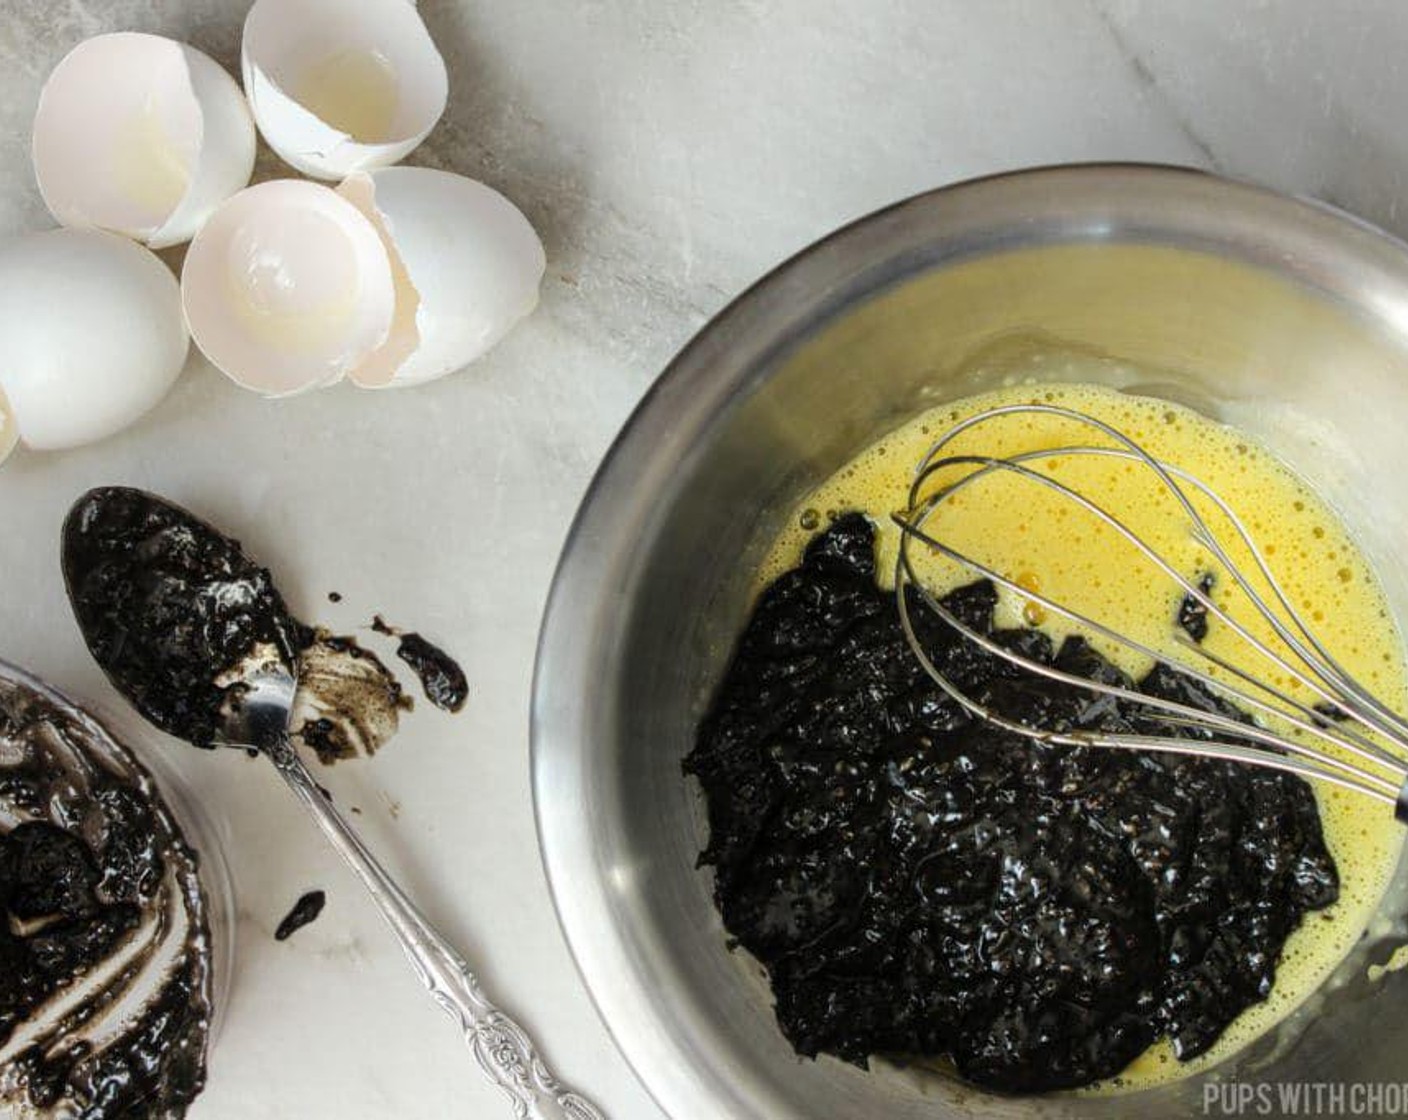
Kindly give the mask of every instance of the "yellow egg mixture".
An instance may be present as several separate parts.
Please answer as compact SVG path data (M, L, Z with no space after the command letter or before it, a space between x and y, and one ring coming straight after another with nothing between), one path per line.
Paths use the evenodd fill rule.
M983 409L1033 401L1079 410L1122 431L1156 457L1190 472L1216 492L1241 519L1289 599L1344 668L1397 711L1408 708L1408 674L1402 644L1373 571L1327 504L1280 462L1239 432L1175 404L1090 385L1027 384L950 403L923 414L879 441L807 496L764 562L759 582L767 582L798 563L803 547L829 515L853 509L867 512L877 524L877 571L892 587L900 533L889 515L904 508L916 466L948 428ZM985 477L953 497L925 527L932 535L1008 577L1187 664L1190 655L1174 644L1176 612L1186 592L1110 527L1038 483L1005 473ZM1207 1054L1181 1064L1165 1042L1152 1047L1107 1088L1134 1089L1198 1072L1224 1059L1282 1020L1319 986L1359 939L1393 875L1402 843L1402 831L1386 803L1321 783L1316 788L1326 840L1339 868L1340 900L1328 910L1308 914L1286 944L1270 999L1245 1011ZM1043 458L1030 464L1115 513L1189 579L1220 571L1216 562L1190 535L1190 520L1148 468L1103 457L1066 455ZM1115 446L1087 425L1045 415L1021 414L1002 418L962 433L945 453L1002 456L1080 445ZM1319 699L1213 618L1204 647L1308 704ZM1057 640L1077 627L1029 600L1003 591L996 619L1001 626L1039 625ZM1220 574L1210 596L1264 641L1285 649L1230 579ZM920 578L939 594L978 577L949 561L912 548ZM1208 501L1194 500L1237 566L1254 573L1251 555ZM1093 640L1099 651L1137 678L1152 662L1106 640Z

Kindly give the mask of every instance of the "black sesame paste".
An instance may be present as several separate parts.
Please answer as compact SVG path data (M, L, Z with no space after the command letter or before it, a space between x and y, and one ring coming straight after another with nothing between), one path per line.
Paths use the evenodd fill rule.
M10 827L0 835L0 1045L13 1051L0 1070L0 1110L28 1115L37 1112L89 1120L162 1120L182 1116L203 1087L210 1018L210 937L194 854L150 780L95 722L9 676L0 678L0 807Z
M279 941L285 941L300 929L316 920L320 915L326 903L326 893L321 890L313 890L302 895L279 924L275 932L275 938Z
M224 707L240 687L237 669L252 656L272 655L292 670L310 636L290 614L269 573L244 555L239 544L182 509L137 489L110 487L89 491L70 511L63 530L63 569L72 605L90 651L117 688L158 728L203 748L214 746Z
M463 708L468 698L469 690L467 679L460 665L442 649L415 632L403 632L390 627L379 615L374 618L373 627L377 632L397 637L399 641L397 655L416 675L428 700L437 707L456 714Z
M322 764L331 765L342 759L373 756L397 731L401 713L412 709L413 703L395 677L376 654L360 645L354 638L316 629L300 660L300 701L294 712L296 737L315 751Z
M355 748L348 743L339 724L324 716L304 721L297 731L298 738L307 746L314 750L320 761L326 765L331 765L339 760L356 756Z
M1201 601L1191 594L1186 594L1181 602L1177 619L1178 625L1196 642L1200 643L1206 638L1208 631L1208 608ZM1204 573L1199 578L1196 585L1203 596L1210 596L1216 581L1213 573Z
M728 931L769 970L779 1025L800 1055L827 1053L865 1067L870 1056L950 1058L963 1078L996 1091L1031 1092L1074 1087L1114 1076L1153 1042L1166 1036L1184 1061L1205 1051L1244 1008L1268 996L1284 941L1306 913L1334 902L1339 884L1309 785L1292 775L1185 756L1041 745L972 719L928 678L905 641L893 595L875 583L873 526L848 513L810 543L803 562L762 594L685 765L706 792L711 838L700 862L714 868L716 901ZM919 605L911 612L925 647L943 672L979 701L1042 725L1188 734L1106 697L1025 674L956 635ZM995 589L986 580L955 590L943 602L967 624L1036 659L1086 677L1129 682L1081 639L1056 647L1037 630L994 630ZM1247 719L1206 690L1158 667L1135 687Z
M116 687L158 728L201 747L214 747L228 711L238 704L250 673L272 664L281 665L299 681L294 717L301 738L325 761L375 753L398 729L398 713L411 705L386 665L351 639L307 626L291 614L267 570L247 557L237 542L181 508L145 491L107 486L85 494L70 511L63 530L62 562L71 604L90 651Z

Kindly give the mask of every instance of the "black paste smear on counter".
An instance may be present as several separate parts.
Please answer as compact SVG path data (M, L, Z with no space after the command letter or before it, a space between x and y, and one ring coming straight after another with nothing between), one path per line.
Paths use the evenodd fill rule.
M297 901L289 912L280 922L275 933L276 940L285 941L300 929L316 920L323 910L326 902L326 893L320 889L304 893Z
M222 687L214 682L227 670L239 665L258 645L268 643L289 667L297 664L299 651L311 639L306 629L291 616L268 571L249 560L234 541L184 511L137 490L110 486L88 492L72 508L63 530L63 569L74 611L91 653L113 682L146 718L163 730L200 747L213 747L224 706L238 685Z
M761 596L685 765L705 791L712 838L700 861L714 868L716 901L730 934L768 968L780 1027L800 1055L828 1053L864 1067L870 1055L950 1057L963 1077L988 1088L1018 1092L1060 1089L1114 1076L1159 1037L1169 1037L1183 1060L1204 1052L1241 1011L1270 993L1281 948L1304 914L1334 902L1339 884L1310 787L1297 777L1208 759L1041 745L973 720L928 679L904 640L893 595L875 584L872 526L850 513L812 542L800 567L782 576ZM937 666L980 702L1052 728L1089 727L1181 734L1108 698L1025 674L957 636L917 602L911 614ZM946 595L945 605L968 625L1027 655L1085 677L1121 681L1123 675L1077 638L1056 649L1039 631L993 629L994 587L981 581ZM1245 720L1223 700L1158 667L1137 688Z
M23 821L0 837L0 1046L6 1045L52 997L82 981L128 944L144 922L162 932L135 954L119 980L93 993L56 1023L45 1023L10 1061L2 1079L6 1101L88 1120L140 1120L183 1116L204 1085L209 1024L209 936L193 851L186 846L149 779L120 771L93 747L93 731L28 689L0 681L0 804ZM98 1050L82 1036L84 1028L140 982L149 993ZM172 892L186 919L184 939L154 985L148 975L165 942L176 935L167 923Z
M331 765L340 760L356 756L356 750L348 741L338 724L324 716L304 721L298 730L298 737L306 745L314 750L321 763Z
M402 632L391 627L379 615L374 618L373 629L380 633L397 637L399 641L397 655L416 675L428 700L443 710L455 713L461 711L468 699L469 688L466 676L459 664L442 649L430 642L417 632Z
M337 688L336 719L321 714L304 719L296 729L296 737L315 752L320 762L330 766L342 760L374 755L381 744L373 729L380 718L414 709L414 702L385 664L374 652L360 645L355 638L315 628L303 652L304 685L319 691L316 671L309 671L309 661L322 651L345 658L343 667L358 666L358 682L353 689Z

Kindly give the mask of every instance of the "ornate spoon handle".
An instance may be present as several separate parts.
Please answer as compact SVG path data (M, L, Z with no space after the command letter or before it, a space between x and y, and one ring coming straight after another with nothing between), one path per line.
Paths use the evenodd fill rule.
M550 1073L524 1029L490 1002L462 957L437 932L373 856L317 786L286 736L265 750L297 797L314 817L325 835L359 878L397 936L410 963L435 1001L457 1021L482 1069L509 1097L518 1120L605 1120L603 1114L587 1100L563 1087Z

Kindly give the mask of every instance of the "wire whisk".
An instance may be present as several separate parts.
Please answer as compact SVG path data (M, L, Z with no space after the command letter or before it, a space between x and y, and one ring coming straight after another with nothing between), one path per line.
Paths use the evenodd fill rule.
M936 441L916 469L905 512L892 515L901 531L895 577L896 602L906 639L927 673L944 692L974 716L1010 732L1049 744L1199 755L1285 771L1374 797L1393 806L1397 819L1408 824L1408 719L1380 701L1336 660L1291 601L1241 519L1223 498L1187 470L1160 460L1115 427L1085 413L1058 405L1034 403L994 407L963 419ZM1182 590L1185 596L1289 681L1297 681L1311 700L1302 700L1174 628L1173 639L1188 657L1174 657L1113 628L955 548L943 537L942 513L955 496L998 472L1009 472L1055 493L1117 533ZM972 627L950 610L916 570L915 546L930 550L1022 599L1075 624L1077 630L1115 644L1221 696L1254 718L1252 723L1107 680L1090 679L1037 660ZM1109 697L1156 717L1160 725L1193 733L1200 737L1095 728L1043 727L1002 712L974 698L936 665L918 634L911 612L917 602L966 640L1013 666L1062 685ZM1036 461L1096 456L1144 469L1174 499L1176 511L1187 518L1193 540L1212 557L1277 640L1270 643L1215 599L1207 585L1188 576L1115 513L1101 505L1098 494L1083 492L1034 467ZM1076 444L1003 456L952 453L954 440L981 427L1025 414L1076 422L1103 436L1108 444ZM1250 559L1250 568L1237 563L1194 502L1194 494L1213 507Z

